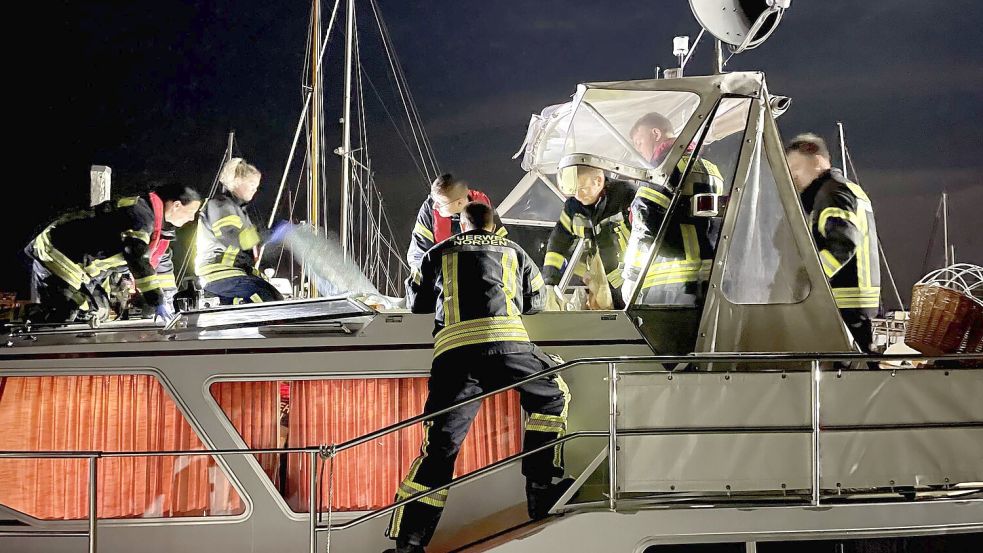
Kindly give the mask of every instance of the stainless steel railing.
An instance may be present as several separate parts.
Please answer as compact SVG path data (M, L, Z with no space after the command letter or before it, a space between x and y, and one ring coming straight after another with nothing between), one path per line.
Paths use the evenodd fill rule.
M184 456L220 456L264 454L306 454L310 461L308 541L311 553L315 552L317 533L338 530L344 530L382 516L416 500L483 477L528 456L575 439L586 438L608 438L608 509L617 510L618 490L617 439L619 435L654 435L734 432L751 433L786 432L812 434L811 455L811 505L820 505L819 384L821 372L843 370L822 368L822 362L860 363L909 360L942 361L983 360L983 356L972 354L937 356L876 356L857 354L827 354L751 353L747 354L706 354L679 356L628 356L589 358L570 361L540 372L501 388L470 397L444 409L420 415L338 444L288 448L260 448L121 452L91 451L0 451L0 459L84 458L89 460L88 503L88 529L84 532L49 530L0 530L0 537L87 537L89 553L96 553L98 546L98 465L101 458ZM519 387L535 380L564 372L573 367L602 365L607 368L609 420L608 431L576 431L537 447L506 458L440 486L411 496L338 525L320 526L318 462L331 462L339 453L442 415L464 406ZM811 427L690 427L619 431L617 427L619 363L671 365L686 363L778 363L809 363L811 376ZM788 372L787 368L753 372ZM643 373L657 375L667 371Z

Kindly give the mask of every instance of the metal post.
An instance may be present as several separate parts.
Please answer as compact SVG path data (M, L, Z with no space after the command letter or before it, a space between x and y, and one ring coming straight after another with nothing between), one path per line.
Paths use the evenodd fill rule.
M88 488L89 499L88 542L88 549L89 553L97 553L97 544L98 494L97 489L98 477L97 473L98 469L98 456L93 456L89 458L89 484Z
M952 264L950 260L950 251L948 229L948 211L947 192L942 192L942 206L943 224L944 246L945 266L948 266Z
M318 491L317 480L317 464L318 452L309 452L309 459L310 469L309 492L309 553L316 553L317 507L317 495Z
M342 135L343 141L341 149L342 159L341 208L340 233L340 242L342 246L344 259L348 260L349 254L348 242L349 238L348 228L350 216L349 196L351 165L350 155L351 147L351 129L350 124L353 63L353 47L356 39L355 32L355 0L347 0L347 16L346 35L344 97L343 102L343 130Z
M812 464L811 471L812 493L811 502L813 506L818 506L820 502L820 416L819 393L819 381L821 373L818 360L812 360L811 365L811 422L812 426L811 463Z
M722 74L724 65L723 48L723 43L719 40L714 40L714 74Z
M837 122L838 135L840 146L842 169L844 177L846 177L848 173L847 170L847 157L845 141L845 135L844 128L842 122ZM856 175L853 176L856 178Z
M617 388L618 372L616 363L608 363L609 394L609 437L608 447L609 461L608 465L609 479L609 507L613 512L616 508L617 504L618 487L617 468L617 414L618 410L617 399Z

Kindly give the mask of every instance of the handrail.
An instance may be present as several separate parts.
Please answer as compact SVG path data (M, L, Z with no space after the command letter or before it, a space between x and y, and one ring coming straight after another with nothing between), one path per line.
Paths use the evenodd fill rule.
M0 451L0 458L87 458L89 462L88 532L69 532L54 530L0 532L0 537L60 536L88 537L88 553L97 552L98 509L97 484L99 458L120 457L209 456L304 453L310 457L309 516L309 551L314 553L316 549L316 533L337 530L343 530L384 515L421 498L482 477L518 460L575 439L587 437L607 437L609 452L609 508L615 510L617 497L617 382L619 378L618 363L651 363L665 365L684 363L709 363L774 362L809 363L813 381L811 386L812 422L810 427L800 426L729 427L725 429L713 427L639 429L619 431L623 435L694 433L716 433L723 429L757 433L810 433L812 437L812 477L811 504L818 507L820 500L819 477L819 419L818 386L820 372L840 372L840 368L821 368L822 361L860 362L899 360L952 361L983 359L983 354L963 354L939 356L881 355L876 356L852 353L726 353L679 356L625 356L578 359L544 370L506 386L468 398L444 409L416 416L337 445L288 448L245 448L214 450L183 450L130 452L114 451ZM387 506L364 514L340 525L334 525L329 521L327 526L320 526L317 460L335 457L338 453L503 392L517 388L527 383L577 367L602 364L608 368L609 392L609 429L605 431L577 431L557 438L537 447L503 459L432 489L417 493ZM788 372L787 368L741 372ZM983 422L970 422L971 426L982 426ZM652 375L673 371L646 372ZM933 370L959 370L954 367Z

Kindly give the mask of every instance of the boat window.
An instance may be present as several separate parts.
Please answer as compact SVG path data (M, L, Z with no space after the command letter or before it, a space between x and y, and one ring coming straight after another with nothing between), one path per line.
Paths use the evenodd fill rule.
M562 155L577 153L595 155L636 168L651 168L661 162L651 144L636 144L639 138L638 124L643 121L654 120L659 116L668 122L672 136L678 136L699 105L699 97L692 92L589 89L584 93L576 107L564 139Z
M339 444L422 413L427 391L427 378L365 378L357 379L284 380L255 382L228 381L212 384L211 393L248 447L302 447ZM321 511L326 511L330 493L333 511L360 511L376 509L390 504L400 481L419 452L423 436L423 425L417 425L339 453L335 460L329 487L327 471L321 483L318 501ZM456 465L456 475L463 475L519 452L521 448L522 420L517 393L510 391L486 399L464 443ZM309 456L302 454L259 456L259 463L290 509L296 512L309 512Z
M109 375L0 377L0 450L47 451L99 451L114 452L200 450L205 447L158 380L149 374L115 374ZM241 514L245 508L242 500L212 456L163 456L159 457L102 457L98 463L98 517L113 519L195 517ZM88 518L88 459L0 459L0 504L35 518L47 520L78 520Z
M659 250L647 272L638 304L655 307L677 306L692 307L699 304L706 291L721 232L727 201L734 183L749 117L751 98L723 98L715 113L700 152L684 154L667 182L672 189L681 186L681 197L669 216L669 224ZM708 193L716 195L717 215L706 213L696 217L697 207L693 204L695 195ZM685 181L680 182L688 163L688 172Z
M784 160L770 160L763 154L760 140L753 153L749 173L739 208L722 281L722 291L727 299L736 304L783 304L798 303L808 297L811 287L802 256L795 242L790 225L780 198L777 184L772 169L772 163L778 162L785 164Z

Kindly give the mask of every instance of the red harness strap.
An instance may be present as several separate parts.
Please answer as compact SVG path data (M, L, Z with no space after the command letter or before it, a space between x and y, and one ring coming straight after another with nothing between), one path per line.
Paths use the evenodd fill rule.
M162 257L169 247L169 240L164 240L160 239L163 222L163 211L164 207L163 202L156 193L150 192L149 199L154 215L154 228L150 238L149 247L151 266L156 269Z

